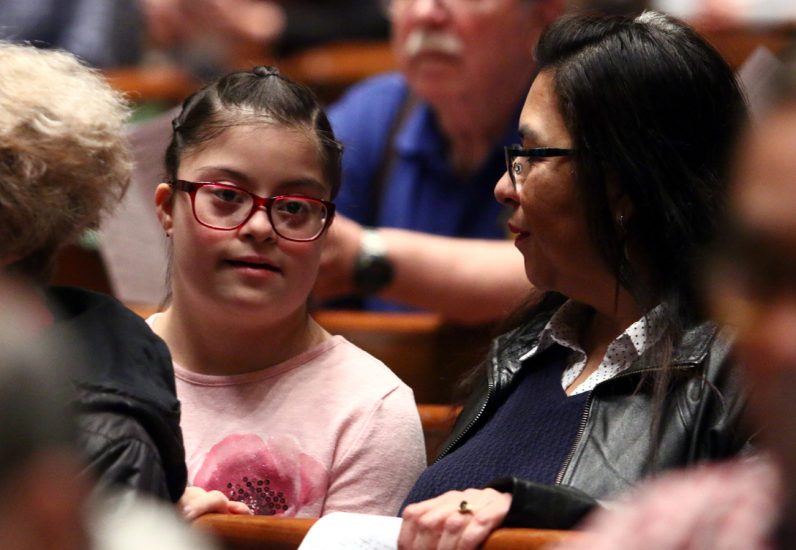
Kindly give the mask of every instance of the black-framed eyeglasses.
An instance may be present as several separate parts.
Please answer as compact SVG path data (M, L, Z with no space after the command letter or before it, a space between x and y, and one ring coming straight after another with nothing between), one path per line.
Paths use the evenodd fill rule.
M569 156L575 149L545 147L533 148L523 148L521 145L515 144L504 147L506 167L507 171L514 186L523 185L530 169L531 159L539 158Z
M173 188L190 194L194 217L199 224L212 229L228 231L238 229L248 222L258 208L265 208L269 220L276 234L286 240L302 242L313 241L320 237L333 220L336 205L328 201L299 195L279 195L271 197L261 197L241 188L229 184L213 182L194 182L183 180L177 180L170 183Z

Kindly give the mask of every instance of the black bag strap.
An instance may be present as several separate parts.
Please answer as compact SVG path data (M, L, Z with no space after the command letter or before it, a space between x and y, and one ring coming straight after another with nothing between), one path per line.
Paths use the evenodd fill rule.
M378 167L374 173L373 184L371 188L371 203L373 207L370 219L368 219L366 225L376 226L388 178L394 167L397 157L395 146L395 139L404 126L410 113L418 103L417 98L408 92L402 101L397 114L392 123Z

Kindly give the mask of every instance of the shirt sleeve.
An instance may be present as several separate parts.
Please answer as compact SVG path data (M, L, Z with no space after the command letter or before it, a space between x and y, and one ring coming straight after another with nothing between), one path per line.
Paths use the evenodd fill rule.
M87 471L96 477L99 487L112 486L118 489L122 488L150 495L165 501L176 501L180 495L171 495L160 453L146 430L134 419L110 412L79 413L78 420L80 429L79 436Z
M425 446L419 417L412 391L403 385L394 389L376 404L368 416L364 419L352 445L347 449L341 449L342 455L333 468L332 477L322 515L338 511L395 516L401 504L426 464Z

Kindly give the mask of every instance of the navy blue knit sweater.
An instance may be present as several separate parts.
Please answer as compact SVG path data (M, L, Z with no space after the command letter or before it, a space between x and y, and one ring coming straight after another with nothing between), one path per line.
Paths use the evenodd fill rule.
M512 476L551 485L574 443L587 398L588 392L571 397L567 396L561 385L561 376L567 365L568 350L555 345L525 364L515 380L515 386L504 401L475 433L455 450L425 470L409 494L404 505L432 498L450 490L461 490L473 487L481 487L500 477Z

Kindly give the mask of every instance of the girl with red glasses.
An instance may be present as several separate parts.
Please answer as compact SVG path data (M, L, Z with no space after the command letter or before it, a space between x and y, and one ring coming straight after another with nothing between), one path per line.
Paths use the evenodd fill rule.
M330 335L309 314L307 304L317 274L327 231L334 217L333 200L339 188L341 149L317 100L307 88L283 77L274 68L258 67L251 71L228 74L187 99L173 124L173 137L166 154L166 179L156 190L157 213L171 244L171 293L167 308L148 321L169 346L173 355L177 393L183 408L182 424L190 484L181 501L182 511L189 519L210 511L313 517L336 511L394 514L425 463L422 433L412 392L383 364L339 336Z

